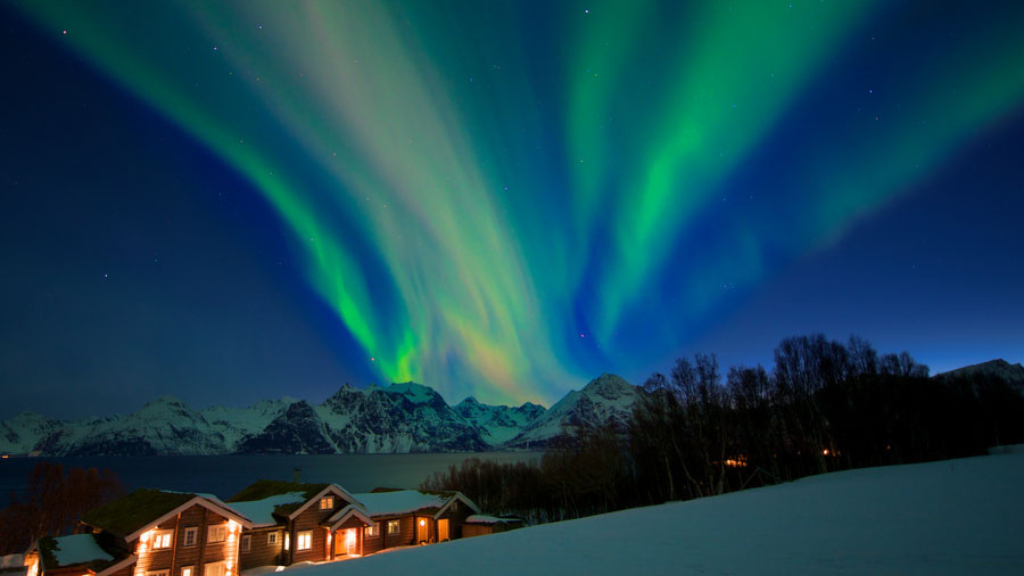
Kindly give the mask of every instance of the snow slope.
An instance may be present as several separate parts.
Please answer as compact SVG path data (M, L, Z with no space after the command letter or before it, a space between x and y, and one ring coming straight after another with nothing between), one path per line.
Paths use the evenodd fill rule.
M687 502L638 509L378 555L352 561L287 570L302 576L377 576L381 574L415 574L419 576L462 574L500 576L584 574L591 576L634 574L697 575L717 574L748 575L1003 575L1024 573L1024 452L1015 452L968 459L827 474L787 484Z

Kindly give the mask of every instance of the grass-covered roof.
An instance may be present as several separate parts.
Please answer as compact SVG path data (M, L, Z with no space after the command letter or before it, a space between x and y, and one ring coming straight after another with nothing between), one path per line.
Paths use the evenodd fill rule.
M227 500L228 503L261 500L273 496L296 492L304 493L307 500L315 496L329 486L329 484L313 484L271 480L259 480L245 488Z
M275 514L286 516L298 509L307 501L327 488L330 484L315 484L270 480L259 480L228 499L228 503L246 502L266 499L275 496L291 493L304 493L304 502L295 502L276 506L273 510Z
M151 489L139 489L127 495L86 513L83 517L83 521L90 525L95 526L118 536L124 537L144 527L151 522L194 498L196 494L168 492Z

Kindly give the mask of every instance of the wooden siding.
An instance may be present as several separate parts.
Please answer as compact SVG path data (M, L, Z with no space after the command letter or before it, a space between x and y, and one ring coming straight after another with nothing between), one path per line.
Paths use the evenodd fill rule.
M170 576L181 576L181 568L185 566L193 566L193 576L203 576L203 568L206 563L231 560L237 542L230 542L230 537L221 543L207 543L207 531L212 526L227 524L229 519L202 506L195 505L178 514L177 516L158 526L156 530L171 530L173 534L171 548L158 550L149 549L141 555L137 566L146 574L155 571L167 570ZM196 542L191 546L185 546L185 530L190 527L197 527ZM130 543L132 549L137 551L140 543L138 538ZM238 572L236 567L232 576Z
M462 533L466 518L474 514L473 510L462 501L458 501L455 510L450 506L440 518L447 518L449 521L449 539L454 540L464 537Z
M241 570L247 570L255 567L266 566L283 565L285 560L283 552L284 528L278 526L243 531L243 536L248 535L252 539L249 552L240 552L240 562ZM276 542L272 544L268 542L270 534L277 534Z
M321 510L319 506L319 500L312 505L291 521L291 548L290 563L306 561L321 561L329 559L329 550L327 546L327 535L329 530L322 525L335 513L350 503L333 494L334 507L327 510ZM298 539L298 534L305 531L312 531L311 549L301 551L297 549Z

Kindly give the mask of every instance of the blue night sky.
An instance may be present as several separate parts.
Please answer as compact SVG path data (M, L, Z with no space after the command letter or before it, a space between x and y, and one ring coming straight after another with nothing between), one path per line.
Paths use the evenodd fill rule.
M320 401L341 386L411 380L431 385L453 403L471 394L488 403L552 402L602 372L618 372L636 385L680 356L714 351L723 365L771 363L773 347L786 336L819 332L838 339L862 335L882 351L907 350L935 372L991 359L1024 360L1024 34L1024 5L1018 2L814 1L571 2L442 0L435 2L188 3L6 2L1 7L3 105L0 109L0 387L0 419L27 409L62 418L129 411L164 393L198 406L246 404L283 395Z

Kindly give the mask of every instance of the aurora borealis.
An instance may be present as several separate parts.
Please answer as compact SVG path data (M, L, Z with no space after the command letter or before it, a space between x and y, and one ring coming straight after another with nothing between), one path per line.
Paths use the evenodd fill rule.
M172 193L205 195L234 176L241 201L271 216L240 224L239 254L284 245L290 292L307 331L318 335L343 370L324 376L366 383L413 380L434 386L452 403L470 394L490 403L550 402L604 370L640 377L698 346L742 339L715 331L752 306L780 279L832 252L902 202L923 202L963 159L980 149L1006 145L1005 130L1020 130L1024 91L1024 7L1014 2L748 1L514 2L510 1L135 3L113 2L19 2L13 12L32 36L17 46L27 50L37 41L140 108L124 111L124 123L147 111L179 134L173 138L232 173ZM1021 195L1021 174L1008 159L990 176L973 174L992 195ZM997 246L970 230L984 256L1020 267L1020 233ZM59 92L71 102L76 88L33 68L39 76L21 84L25 95ZM983 290L948 293L903 295L938 305L928 316L952 315L943 302L985 298ZM775 342L793 327L763 314L751 342ZM849 332L887 325L827 320L800 328ZM125 382L152 377L143 366L127 374L105 365L94 378ZM914 350L917 339L900 345L935 365L946 348ZM1020 279L1021 273L995 273L977 284L1001 287ZM869 242L882 276L891 249ZM818 295L838 308L852 296L840 289ZM233 286L231 262L211 280ZM892 310L864 309L850 316L892 316ZM33 370L23 362L9 376L24 380ZM737 347L729 357L753 363ZM177 159L150 169L171 171ZM1024 342L1019 328L1007 344ZM1023 317L1021 304L1005 312Z

